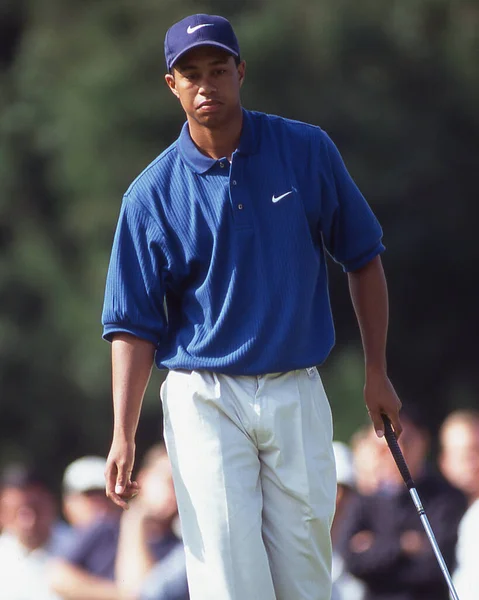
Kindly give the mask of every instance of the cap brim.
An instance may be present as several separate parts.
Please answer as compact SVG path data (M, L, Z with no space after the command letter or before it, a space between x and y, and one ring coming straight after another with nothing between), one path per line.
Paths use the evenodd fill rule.
M198 41L192 44L185 48L173 58L168 66L168 69L171 69L179 59L192 49L203 46L211 46L220 48L224 50L229 54L236 57L239 57L239 54L231 48L223 44L216 42L205 40L203 41Z

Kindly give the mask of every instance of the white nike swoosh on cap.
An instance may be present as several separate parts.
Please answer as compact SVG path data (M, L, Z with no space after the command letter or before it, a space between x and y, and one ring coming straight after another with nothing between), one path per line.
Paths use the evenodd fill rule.
M291 190L277 197L276 198L274 194L272 197L272 202L274 203L278 202L285 197L293 193L293 190Z
M193 33L199 29L205 27L212 26L215 24L211 23L212 24L205 23L207 24L200 24L196 26L188 26L187 31L188 34L192 34Z

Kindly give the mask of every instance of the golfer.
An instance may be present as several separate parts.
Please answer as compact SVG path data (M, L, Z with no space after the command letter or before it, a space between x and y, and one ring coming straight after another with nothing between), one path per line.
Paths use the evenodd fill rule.
M104 337L112 342L114 433L106 471L107 495L124 509L138 487L132 479L137 422L153 362L169 372L161 390L164 418L164 435L173 468L192 600L329 600L331 593L331 529L336 491L331 412L316 365L324 363L334 343L325 257L329 253L347 272L365 354L365 401L378 435L382 434L381 412L388 415L399 435L399 400L387 376L385 352L388 320L387 288L379 254L384 250L380 225L348 173L335 145L320 127L242 109L240 94L246 69L234 31L226 18L198 13L173 25L165 35L166 82L187 116L178 139L142 172L125 194L114 239L103 312Z

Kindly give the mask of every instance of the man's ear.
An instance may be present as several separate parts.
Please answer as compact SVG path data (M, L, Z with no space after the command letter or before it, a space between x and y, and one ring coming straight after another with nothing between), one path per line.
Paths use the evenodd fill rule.
M240 87L243 85L245 77L246 66L246 62L244 60L239 63L239 64L237 68L238 70L239 79Z
M167 73L165 76L165 80L172 93L178 98L179 98L179 94L176 88L176 82L174 77L171 73Z

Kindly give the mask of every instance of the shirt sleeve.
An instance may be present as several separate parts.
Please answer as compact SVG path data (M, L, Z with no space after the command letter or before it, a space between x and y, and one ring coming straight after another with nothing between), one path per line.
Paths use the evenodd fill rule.
M371 209L347 170L339 151L327 134L323 132L325 149L322 155L325 167L322 194L321 233L326 249L336 262L340 263L347 272L357 270L366 264L385 249L382 243L382 229Z
M85 566L85 558L90 552L95 543L96 529L88 528L78 529L75 533L68 541L57 556L67 561L76 566L84 568Z
M114 572L116 549L118 543L119 527L119 523L115 520L106 520L100 519L85 527L75 530L74 534L71 538L69 543L57 557L62 559L83 570L92 575L114 580Z
M182 544L179 544L170 554L156 563L148 574L143 584L140 594L139 600L188 600L189 597L184 550Z
M102 319L104 340L111 341L115 333L125 332L149 341L158 346L166 332L166 318L164 310L164 283L167 264L162 233L157 223L145 208L133 198L127 195L123 200L113 244L107 277Z

